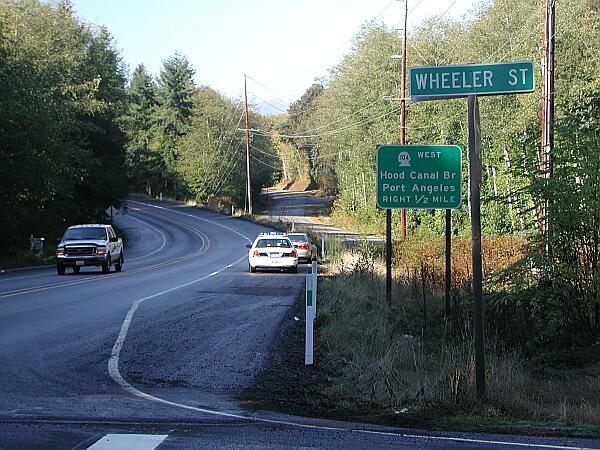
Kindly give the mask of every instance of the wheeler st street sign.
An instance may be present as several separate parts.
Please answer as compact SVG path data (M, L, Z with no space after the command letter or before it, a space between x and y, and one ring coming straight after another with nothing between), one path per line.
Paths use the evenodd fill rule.
M533 62L529 61L515 62L488 64L479 64L440 66L414 67L409 68L410 90L411 97L413 101L443 99L473 95L488 95L526 93L534 91L534 73Z
M461 204L461 147L452 145L379 145L377 149L377 173L376 177L377 191L377 207L387 209L403 208L408 209L450 209L459 208Z

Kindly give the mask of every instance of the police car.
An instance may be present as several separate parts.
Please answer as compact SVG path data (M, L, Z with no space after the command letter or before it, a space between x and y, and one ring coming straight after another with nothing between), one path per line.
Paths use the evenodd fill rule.
M248 256L248 263L249 271L253 273L258 269L274 269L285 270L293 273L297 273L298 263L298 256L297 251L286 233L282 232L267 232L265 233L260 233L252 244L246 245L249 249Z

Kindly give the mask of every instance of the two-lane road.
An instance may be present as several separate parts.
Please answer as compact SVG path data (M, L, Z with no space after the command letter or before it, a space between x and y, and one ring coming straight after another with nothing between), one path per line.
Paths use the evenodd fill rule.
M58 276L53 268L8 272L0 276L0 449L102 448L155 448L216 448L239 447L266 448L312 447L317 448L524 448L556 448L558 444L574 448L600 448L600 443L591 441L414 432L364 425L285 416L263 411L247 411L235 401L235 395L250 383L264 363L272 340L286 313L303 290L305 269L298 274L268 273L248 274L246 245L262 230L258 225L194 208L189 208L163 202L131 201L129 215L119 216L117 224L127 237L124 272L105 275L97 268L84 268L81 273Z

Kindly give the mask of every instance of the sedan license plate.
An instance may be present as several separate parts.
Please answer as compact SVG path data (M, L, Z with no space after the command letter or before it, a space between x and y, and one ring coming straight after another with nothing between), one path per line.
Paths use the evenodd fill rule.
M76 260L76 266L84 266L85 262L83 261L78 260L77 262Z
M271 252L270 257L274 258L278 258L282 256L282 253L272 253Z

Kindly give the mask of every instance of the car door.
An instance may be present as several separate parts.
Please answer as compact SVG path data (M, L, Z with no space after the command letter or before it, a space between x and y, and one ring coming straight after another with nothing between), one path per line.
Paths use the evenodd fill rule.
M108 237L107 248L111 257L111 261L115 261L119 258L117 253L118 249L117 246L117 242L113 242L113 238L117 237L112 227L108 227L107 229Z

